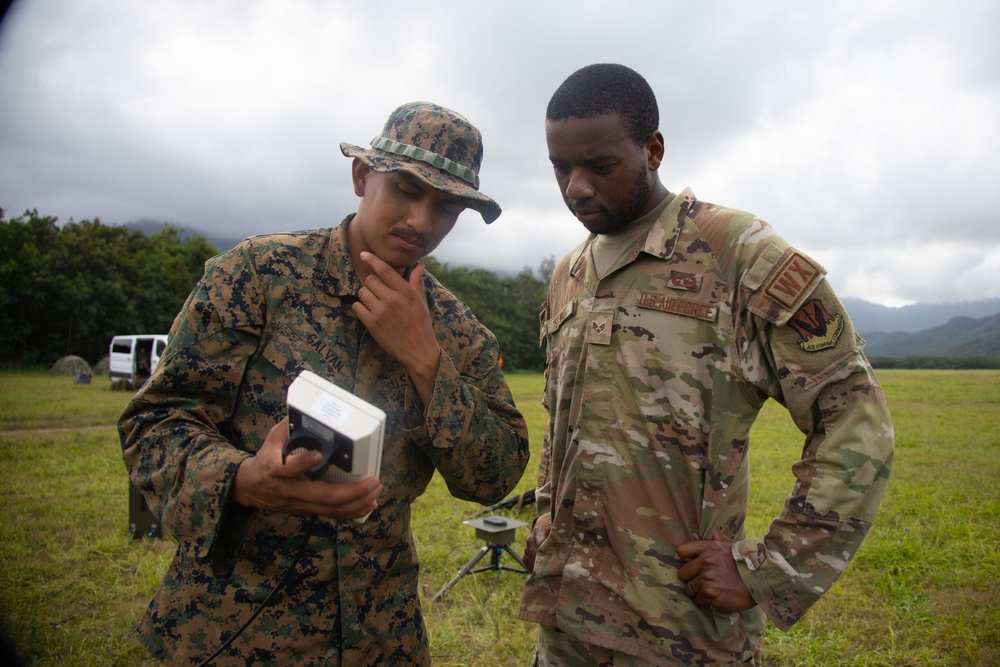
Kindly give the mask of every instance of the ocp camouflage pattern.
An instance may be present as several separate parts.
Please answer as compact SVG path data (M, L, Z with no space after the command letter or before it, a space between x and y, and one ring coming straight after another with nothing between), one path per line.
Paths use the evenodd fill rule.
M385 354L350 310L360 286L345 245L349 217L333 229L253 238L212 260L173 325L166 353L149 381L126 408L119 425L126 467L164 528L178 540L177 552L139 630L152 655L175 664L191 664L209 655L247 619L285 572L310 521L305 518L226 504L238 464L259 449L272 426L285 416L287 387L300 371L309 369L383 409L388 415L380 479L383 485L378 507L365 522L316 520L303 556L283 590L215 665L427 665L430 660L417 590L418 562L410 529L410 507L437 470L457 497L487 504L502 500L519 481L529 457L525 425L499 368L497 341L452 294L425 272L424 281L435 332L444 352L430 402L424 410L403 366Z
M639 656L656 665L740 665L758 660L766 617L783 630L791 627L842 574L867 533L887 483L893 451L893 431L884 396L851 323L817 263L789 246L769 225L750 214L700 202L689 190L673 196L649 232L599 280L589 251L593 236L558 264L542 316L542 337L547 349L545 405L549 413L536 493L538 514L551 516L552 532L540 548L523 596L520 618L561 629L581 641ZM805 437L784 510L763 538L747 538L744 527L747 510L749 430L768 397L784 404ZM711 539L716 529L732 540L740 572L759 606L743 613L723 614L697 605L685 592L675 547L688 540Z

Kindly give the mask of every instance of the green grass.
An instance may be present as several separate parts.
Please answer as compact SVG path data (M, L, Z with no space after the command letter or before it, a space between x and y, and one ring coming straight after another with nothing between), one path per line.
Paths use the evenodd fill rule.
M30 372L0 372L0 430L77 428L92 426L113 427L129 398L127 393L110 391L110 381L105 377L95 377L91 384L73 384L73 377L53 377L42 371Z
M845 576L789 634L769 628L762 653L766 665L1000 665L1000 443L1000 371L881 371L896 429L897 448L893 474L876 524ZM128 539L127 482L113 425L128 396L110 391L105 377L89 385L72 385L72 378L51 378L44 374L6 372L0 380L0 612L24 662L31 665L152 665L131 634L173 552L170 539ZM485 572L464 577L436 603L431 599L483 545L463 523L481 508L452 498L438 477L414 507L416 538L422 563L421 588L435 665L475 667L529 664L535 628L515 620L523 574ZM780 508L791 483L790 468L801 448L801 436L778 406L769 403L753 430L750 534L760 534ZM545 416L539 403L542 381L539 374L511 373L508 380L529 425L534 457L517 491L533 488ZM502 513L530 522L533 506ZM505 554L502 564L515 565Z

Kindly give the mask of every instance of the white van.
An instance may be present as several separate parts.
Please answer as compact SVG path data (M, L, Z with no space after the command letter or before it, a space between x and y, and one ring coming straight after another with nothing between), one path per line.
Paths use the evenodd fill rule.
M143 334L139 335L121 335L113 337L110 344L109 359L109 375L113 383L117 380L124 380L130 388L137 389L149 376L159 360L167 344L168 336L164 334Z

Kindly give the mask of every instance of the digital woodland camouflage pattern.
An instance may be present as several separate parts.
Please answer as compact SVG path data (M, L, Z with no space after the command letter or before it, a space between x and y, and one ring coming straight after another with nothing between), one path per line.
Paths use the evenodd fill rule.
M501 208L494 200L479 192L479 175L484 149L480 132L466 118L451 110L428 102L415 102L400 106L389 116L381 135L373 138L371 151L344 141L340 144L344 156L361 158L374 171L384 172L401 170L413 174L436 189L463 198L468 206L480 212L487 224L496 220L501 213Z
M499 369L497 341L457 299L426 273L424 283L437 337L444 351L430 403L424 411L403 366L386 355L354 316L350 308L360 287L345 244L348 218L335 229L254 238L212 260L174 324L166 353L150 380L127 407L119 424L124 456L131 477L166 530L178 539L178 550L140 628L141 639L157 658L186 665L208 656L248 618L288 568L308 523L308 519L225 504L238 464L261 447L270 428L286 415L286 389L301 370L309 369L383 409L388 416L380 479L384 487L377 508L365 523L317 519L301 561L284 589L215 665L428 665L428 644L417 592L418 563L410 530L410 506L438 469L455 496L486 504L502 500L519 481L529 457L525 425Z
M715 665L757 660L766 618L787 630L842 574L867 533L887 483L893 451L893 430L884 397L847 315L816 263L788 246L769 225L751 215L699 201L687 189L668 203L644 241L642 237L602 280L597 280L587 241L556 267L542 319L542 335L547 346L545 403L550 415L539 471L537 513L552 516L552 535L540 546L519 613L522 619L561 629L581 641L640 656L656 665ZM746 538L749 430L768 397L783 403L806 438L786 507L764 538ZM692 539L711 539L717 529L731 539L742 577L759 606L743 613L723 614L699 606L685 593L676 546Z

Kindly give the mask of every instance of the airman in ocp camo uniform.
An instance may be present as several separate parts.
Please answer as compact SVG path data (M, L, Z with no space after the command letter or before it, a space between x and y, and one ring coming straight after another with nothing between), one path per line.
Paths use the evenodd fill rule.
M893 449L893 431L884 396L851 323L816 262L793 248L756 216L698 200L690 190L668 193L656 173L664 154L655 97L643 77L620 65L593 65L570 76L551 98L546 117L547 150L566 204L592 234L555 268L541 320L547 361L544 403L549 413L536 493L538 512L524 558L533 569L525 588L519 617L539 624L536 665L757 665L766 618L782 629L790 628L842 574L868 532L887 483ZM749 431L769 397L782 403L806 438L785 509L762 538L746 536Z
M140 628L141 639L155 657L174 664L196 664L224 645L289 572L274 601L214 660L213 665L428 665L431 659L417 591L418 563L410 527L410 508L437 470L455 496L489 505L505 497L520 479L529 457L525 425L501 372L496 338L418 263L449 233L463 208L475 208L490 223L501 213L498 204L477 190L483 145L478 131L462 116L431 103L412 103L395 110L370 150L342 143L343 154L354 158L351 169L359 209L333 228L252 238L212 260L174 323L165 353L150 379L126 409L119 424L125 462L132 479L179 546ZM304 475L317 463L315 451L290 455L283 464L282 445L287 438L286 392L294 377L308 369L380 408L388 415L380 477L336 486ZM305 535L301 561L290 567Z

